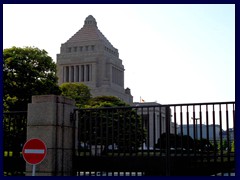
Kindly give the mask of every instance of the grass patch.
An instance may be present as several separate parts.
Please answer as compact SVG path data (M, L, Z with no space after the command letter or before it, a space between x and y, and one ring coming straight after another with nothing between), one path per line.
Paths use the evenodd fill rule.
M4 151L4 157L12 157L13 155L13 151Z

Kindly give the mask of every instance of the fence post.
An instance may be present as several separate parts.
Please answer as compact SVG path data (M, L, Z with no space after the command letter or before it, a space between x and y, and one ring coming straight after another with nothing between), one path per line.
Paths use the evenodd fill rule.
M170 147L171 149L170 144L170 134L171 118L171 114L170 110L171 112L170 106L166 106L165 113L166 119L165 117L166 123L166 176L170 176L171 174L171 160Z
M36 165L36 176L63 176L72 175L72 162L74 142L73 138L74 129L74 125L72 121L70 121L70 113L73 112L75 101L68 98L62 96L50 95L42 95L38 96L32 96L32 102L28 106L27 134L27 140L33 138L38 138L44 141L47 147L47 153L46 157L40 164ZM31 165L26 164L26 176L31 175Z

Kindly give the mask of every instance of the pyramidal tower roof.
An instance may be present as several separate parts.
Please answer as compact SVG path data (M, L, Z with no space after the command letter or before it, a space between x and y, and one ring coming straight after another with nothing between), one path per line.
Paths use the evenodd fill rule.
M69 39L66 43L71 43L87 41L103 40L105 43L107 45L111 47L113 47L113 46L102 33L99 29L98 29L96 20L95 19L92 15L90 15L85 19L84 24L84 26Z

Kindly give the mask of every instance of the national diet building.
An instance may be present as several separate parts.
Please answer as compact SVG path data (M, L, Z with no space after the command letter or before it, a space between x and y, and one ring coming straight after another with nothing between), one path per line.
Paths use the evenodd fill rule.
M84 20L84 26L69 39L65 43L61 44L60 54L57 54L57 75L59 79L59 85L66 82L76 82L83 83L91 89L91 93L93 97L105 95L108 96L115 96L119 98L125 102L129 104L133 104L133 97L129 88L124 89L124 67L122 61L119 57L118 49L115 48L101 32L97 27L97 23L95 19L91 14Z

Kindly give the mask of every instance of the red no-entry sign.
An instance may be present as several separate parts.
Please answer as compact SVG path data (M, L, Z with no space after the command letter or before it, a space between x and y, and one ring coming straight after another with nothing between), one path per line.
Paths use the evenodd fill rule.
M24 145L22 152L24 158L26 162L33 165L38 164L41 162L42 162L46 155L47 151L45 143L42 140L38 139L29 139Z

